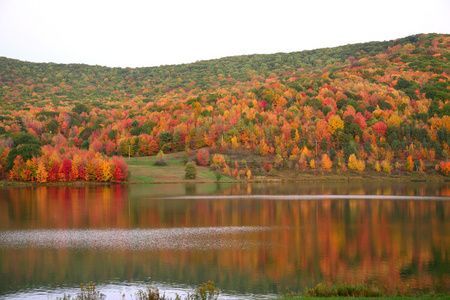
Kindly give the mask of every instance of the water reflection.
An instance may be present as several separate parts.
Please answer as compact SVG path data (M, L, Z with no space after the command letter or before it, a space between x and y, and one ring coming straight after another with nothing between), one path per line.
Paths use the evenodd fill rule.
M437 285L449 289L450 213L449 188L447 184L432 184L414 183L409 185L363 184L346 182L333 184L219 185L214 184L193 186L179 185L95 186L79 187L36 187L0 190L0 269L2 276L0 283L0 295L38 287L76 286L81 282L156 282L174 285L195 286L208 280L214 280L222 289L243 294L278 293L288 287L294 291L323 282L335 282L372 283L400 290L408 284L414 288L428 288ZM401 196L398 200L388 195ZM305 199L297 195L308 195ZM331 195L351 195L337 197Z

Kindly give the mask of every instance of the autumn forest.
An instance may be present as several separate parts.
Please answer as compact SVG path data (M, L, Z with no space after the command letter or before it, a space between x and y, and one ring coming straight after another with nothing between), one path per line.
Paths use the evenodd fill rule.
M376 42L290 53L237 56L188 64L142 68L114 68L76 64L32 63L0 57L0 180L41 182L78 181L122 182L128 180L129 172L125 157L136 157L183 151L200 165L214 166L225 176L249 180L255 175L286 169L301 173L313 171L343 173L370 172L384 174L407 174L416 173L449 175L450 135L450 35L421 34L390 41ZM230 161L229 155L251 157L246 161Z

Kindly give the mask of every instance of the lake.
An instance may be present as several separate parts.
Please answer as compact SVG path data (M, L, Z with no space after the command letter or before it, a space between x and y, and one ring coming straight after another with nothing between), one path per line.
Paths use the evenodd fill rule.
M448 292L450 287L450 183L393 183L343 182L337 183L210 184L179 184L60 187L48 186L13 188L0 188L0 299L55 299L66 294L77 295L80 283L95 283L98 289L110 299L131 299L136 291L150 285L158 288L168 296L182 295L209 280L215 281L224 298L232 299L277 297L287 288L298 292L321 283L358 283L372 284L391 290L438 288Z

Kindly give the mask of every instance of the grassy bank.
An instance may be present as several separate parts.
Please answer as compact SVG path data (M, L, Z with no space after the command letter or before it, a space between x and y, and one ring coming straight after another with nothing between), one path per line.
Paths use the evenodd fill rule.
M319 169L315 170L300 171L288 168L272 169L268 172L254 167L254 165L261 165L263 161L263 157L254 155L246 155L245 157L229 155L229 164L233 166L236 162L241 165L246 161L250 167L252 174L252 179L239 179L239 180L222 175L219 181L224 182L328 182L354 181L394 182L450 182L450 178L442 175L436 172L408 172L392 174L367 170L360 172L348 171L344 173L334 169L328 171L324 171ZM124 183L136 184L145 183L154 183L152 184L193 182L198 183L210 183L217 182L216 173L209 167L201 166L197 166L197 174L196 179L190 180L185 179L185 165L182 163L184 152L166 154L164 158L168 165L160 166L154 164L158 160L157 156L123 158L129 167L130 175L128 181ZM19 187L37 185L59 186L90 185L109 185L113 183L80 181L70 182L52 182L46 183L24 182L10 181L4 180L0 182L0 187L15 186Z
M185 166L182 162L182 157L183 153L173 153L171 154L167 154L164 159L168 164L165 166L160 166L154 165L158 158L155 156L131 158L132 159L126 158L126 162L129 166L130 174L129 183L167 183L190 182L216 182L216 174L208 167L197 166L197 176L195 180L189 180L185 179ZM222 177L220 181L223 182L233 182L236 180L226 177Z
M397 300L401 299L403 300L408 299L415 300L436 299L450 299L450 296L424 296L406 297L402 296L390 297L364 297L342 296L340 297L327 297L327 299L331 300L336 299L343 300L348 299L355 300L362 299L360 300L369 299L377 299L390 300L388 299ZM319 300L319 299L323 300L325 298L323 297L297 297L295 298L277 298L287 300L292 299L300 299L315 300L315 299Z
M389 174L381 172L365 171L360 173L349 171L345 173L337 172L336 170L324 171L319 170L315 171L299 171L287 168L277 170L275 168L268 172L252 169L253 178L249 180L243 179L239 181L254 182L260 182L313 181L382 181L389 182L393 181L406 182L416 181L423 182L450 181L449 178L437 173L431 174L416 172L401 174ZM167 166L156 166L157 156L146 157L126 158L125 160L129 167L130 174L129 183L167 183L190 182L216 182L216 176L210 167L197 166L197 178L194 180L185 180L185 167L182 162L183 153L172 153L165 156ZM219 182L238 182L239 180L222 176ZM247 161L261 159L261 157L257 156L255 157L246 157ZM237 162L240 163L239 157L231 157L231 163Z

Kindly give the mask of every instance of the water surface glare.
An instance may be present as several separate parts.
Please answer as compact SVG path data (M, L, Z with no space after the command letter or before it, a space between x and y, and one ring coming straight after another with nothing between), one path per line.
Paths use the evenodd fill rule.
M103 230L28 230L0 231L0 248L20 248L24 247L47 248L112 249L151 250L160 250L164 249L181 250L193 249L204 250L236 248L243 249L256 246L261 246L261 244L251 241L246 238L246 234L253 232L258 232L270 229L267 227L211 227L207 228L180 228L158 229L141 229L119 230L115 229Z

